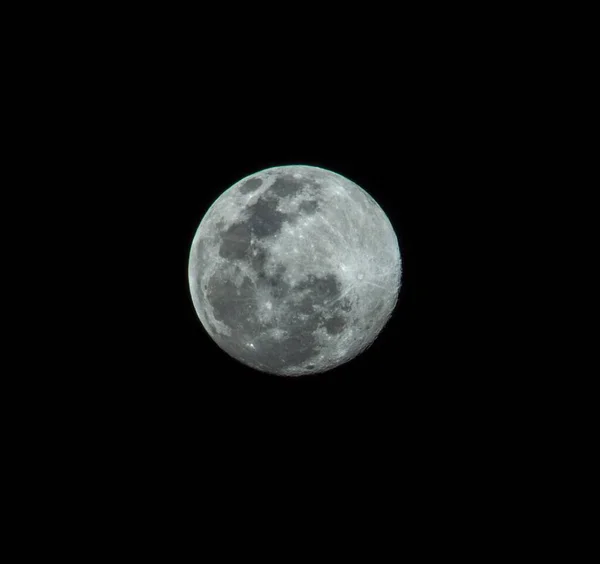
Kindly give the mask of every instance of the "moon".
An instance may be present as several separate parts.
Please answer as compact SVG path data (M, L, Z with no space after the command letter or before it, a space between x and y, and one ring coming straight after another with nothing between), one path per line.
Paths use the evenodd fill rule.
M194 307L204 328L222 350L242 363L259 371L284 376L300 376L328 371L351 360L372 344L388 321L396 305L401 284L402 262L397 237L387 216L374 199L358 185L337 173L314 166L292 165L269 168L245 177L225 191L206 212L194 236L189 257L189 286Z

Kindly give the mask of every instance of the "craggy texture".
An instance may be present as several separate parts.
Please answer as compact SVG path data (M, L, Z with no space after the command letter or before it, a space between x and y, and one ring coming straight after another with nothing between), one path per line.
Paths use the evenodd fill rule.
M316 167L298 165L270 168L244 178L223 193L206 213L194 237L189 262L189 281L193 302L203 326L219 346L234 358L253 368L278 375L295 376L326 371L350 360L371 344L387 322L396 304L401 280L401 258L396 235L386 215L372 198L356 184L338 174Z

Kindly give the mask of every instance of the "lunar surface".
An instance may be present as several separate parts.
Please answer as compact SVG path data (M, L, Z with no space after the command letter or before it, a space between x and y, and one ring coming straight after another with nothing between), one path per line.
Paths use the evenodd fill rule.
M204 328L221 349L242 363L261 371L284 376L299 376L326 371L349 361L371 345L387 322L396 304L401 282L401 257L397 239L390 221L375 200L356 184L339 174L317 167L298 165L269 168L244 178L225 191L207 211L194 237L189 258L189 283L193 303Z

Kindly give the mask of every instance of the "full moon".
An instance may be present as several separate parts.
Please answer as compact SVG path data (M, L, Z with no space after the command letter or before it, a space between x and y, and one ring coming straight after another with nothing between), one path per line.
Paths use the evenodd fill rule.
M398 241L389 219L374 199L355 183L337 173L313 166L295 165L269 168L243 178L224 192L206 212L193 239L189 260L189 284L194 307L204 328L221 349L242 363L260 371L283 376L298 376L324 372L351 360L372 344L389 319L396 305L401 284L402 264Z

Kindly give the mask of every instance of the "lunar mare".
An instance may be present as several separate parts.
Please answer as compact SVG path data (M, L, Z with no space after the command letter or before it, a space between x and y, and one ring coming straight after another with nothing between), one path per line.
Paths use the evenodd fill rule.
M387 322L396 304L401 283L402 263L397 238L387 216L373 198L352 181L332 171L305 165L293 165L266 169L244 178L225 191L207 211L194 237L189 258L189 284L194 307L206 331L223 350L241 362L260 371L286 376L296 376L327 371L352 359L371 345Z

